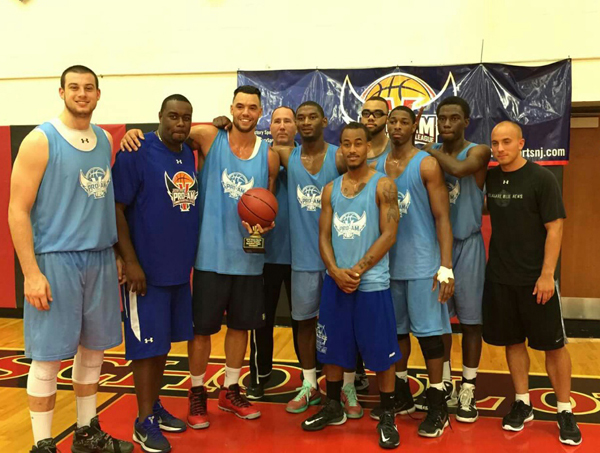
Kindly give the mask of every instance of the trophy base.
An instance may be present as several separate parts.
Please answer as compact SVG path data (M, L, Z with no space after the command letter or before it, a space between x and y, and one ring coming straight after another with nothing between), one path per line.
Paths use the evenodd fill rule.
M249 237L243 238L243 248L246 253L252 253L265 254L265 243L264 238L258 235L253 234Z

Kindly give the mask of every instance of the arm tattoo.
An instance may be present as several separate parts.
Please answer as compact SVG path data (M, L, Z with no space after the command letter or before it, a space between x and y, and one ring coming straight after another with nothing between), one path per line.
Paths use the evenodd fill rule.
M359 261L358 265L361 270L372 265L374 259L372 255L369 255L364 257Z
M385 202L389 207L387 213L387 221L388 223L392 221L399 222L399 212L397 206L397 200L398 198L396 185L388 182L384 187L383 194Z

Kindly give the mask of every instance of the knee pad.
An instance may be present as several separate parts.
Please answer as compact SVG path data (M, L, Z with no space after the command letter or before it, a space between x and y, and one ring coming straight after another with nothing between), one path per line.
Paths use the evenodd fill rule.
M424 358L427 360L443 358L444 354L444 346L441 335L437 336L423 337L419 337L418 339Z
M398 334L397 336L397 340L400 341L401 341L405 340L409 338L409 334Z
M27 382L27 394L34 397L44 398L54 395L57 391L57 375L60 369L60 361L39 361L33 360L31 364Z
M73 383L80 384L96 384L99 380L104 355L104 351L90 350L80 345L74 360L72 379Z

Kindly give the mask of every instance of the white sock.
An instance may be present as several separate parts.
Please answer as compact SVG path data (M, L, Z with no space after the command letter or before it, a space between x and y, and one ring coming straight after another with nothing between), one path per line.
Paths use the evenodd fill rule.
M441 383L433 384L435 383L430 383L430 387L433 388L437 389L441 391L443 391L445 390L443 382L439 382Z
M31 422L35 446L40 441L44 439L52 438L51 430L52 426L52 421L54 409L46 412L36 412L30 411Z
M452 381L451 368L450 361L445 361L443 364L443 376L442 380L445 381Z
M566 403L561 402L557 402L557 413L560 413L564 411L571 412L572 412L572 407L570 402L564 402Z
M238 384L241 371L241 368L234 369L226 366L225 369L225 377L224 388L228 388L232 385Z
M516 394L515 399L515 401L521 401L525 403L526 405L530 405L530 397L529 393L525 393L527 394Z
M97 394L84 397L76 397L77 415L77 427L89 426L92 418L96 416L97 410Z
M478 368L471 368L464 366L463 367L463 378L466 380L472 380L476 379L478 370Z
M395 372L396 377L403 380L405 382L407 382L408 378L408 374L407 370L405 371Z
M308 381L314 389L317 389L317 381L316 368L312 368L314 369L303 369L303 373L304 379Z
M201 375L195 376L197 375L193 375L190 373L192 383L192 387L199 387L204 385L204 380L206 373L206 372Z
M355 378L356 374L356 372L344 372L343 377L343 385L344 387L349 384L354 385Z

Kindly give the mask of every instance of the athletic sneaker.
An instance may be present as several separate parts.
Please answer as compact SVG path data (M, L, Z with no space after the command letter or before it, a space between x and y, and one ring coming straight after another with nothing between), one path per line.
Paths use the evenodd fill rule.
M201 429L208 428L210 424L207 409L207 392L204 386L199 386L197 387L193 387L189 390L188 394L189 412L188 410L187 422L190 427L194 429Z
M443 381L444 387L444 393L447 406L456 407L458 403L458 399L454 390L454 386L453 381ZM427 403L427 399L426 392L422 392L416 399L414 404L417 410L424 411L428 411Z
M476 407L476 400L474 395L475 387L473 384L463 383L458 394L458 407L456 415L456 419L460 422L467 423L474 423L478 418L478 411Z
M400 438L395 421L395 414L391 411L384 411L381 415L377 428L379 435L379 446L386 449L398 448L400 442Z
M526 404L522 401L514 401L508 414L503 417L502 428L509 431L521 431L524 427L524 423L534 420L534 415L532 406Z
M54 439L50 438L38 441L37 445L33 445L30 453L58 453L58 451Z
M102 430L99 423L98 416L91 419L90 426L84 426L76 429L74 435L71 449L72 453L128 453L132 452L134 447L132 443L126 441L115 439L110 435Z
M560 434L559 435L559 439L562 443L575 446L580 444L582 441L582 437L581 433L574 416L572 412L568 411L563 411L559 413L558 412L557 417Z
M241 394L239 384L234 384L228 387L230 388L221 387L220 394L219 392L218 406L221 410L233 413L240 418L249 420L258 418L261 416L261 412L248 401L245 396Z
M155 416L153 415L147 417L141 422L137 418L134 424L133 440L141 445L141 447L144 452L155 453L165 453L171 451L171 445L162 433L158 422Z
M419 426L418 433L420 436L432 438L439 437L443 434L444 429L449 425L449 419L447 406L445 398L445 392L432 387L429 387L426 392L428 408L427 414L424 420Z
M329 425L340 425L346 422L347 418L342 405L339 401L328 399L327 403L320 411L303 422L302 422L301 427L306 431L317 431L323 429Z
M394 412L398 415L406 415L415 412L415 405L408 382L400 378L396 377L395 386L395 397ZM372 410L370 414L371 418L379 421L382 410L381 406L378 406Z
M355 389L359 392L367 390L369 386L369 381L368 377L366 373L360 373L362 374L357 373L355 376L355 380L354 385Z
M341 397L341 403L344 407L344 410L348 418L355 419L362 418L363 414L363 409L358 401L357 397L356 390L353 384L349 383L344 386L342 390Z
M265 382L260 379L258 383L255 383L253 379L251 383L246 389L246 398L253 400L259 400L264 397Z
M176 433L185 431L187 427L184 421L175 417L165 409L159 398L154 404L153 409L153 414L156 418L159 424L160 429L164 431Z
M310 405L315 405L321 403L321 395L318 389L314 389L308 380L304 380L301 388L298 388L299 392L291 401L289 401L286 407L286 411L290 413L301 413L307 410Z

